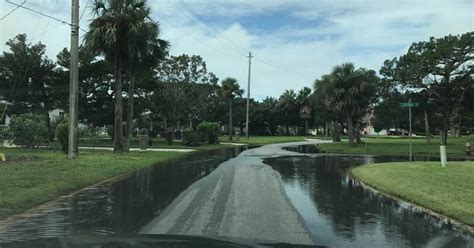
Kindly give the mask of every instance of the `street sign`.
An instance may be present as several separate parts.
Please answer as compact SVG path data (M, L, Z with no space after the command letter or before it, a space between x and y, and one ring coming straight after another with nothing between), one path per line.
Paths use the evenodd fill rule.
M406 102L404 103L400 103L400 107L419 107L419 102Z

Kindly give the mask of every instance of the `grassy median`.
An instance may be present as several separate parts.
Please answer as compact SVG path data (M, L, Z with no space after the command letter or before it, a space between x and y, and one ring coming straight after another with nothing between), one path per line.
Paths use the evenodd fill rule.
M355 177L365 183L379 190L417 204L457 220L474 227L474 162L450 162L446 168L442 168L438 162L406 162L404 163L384 163L362 166L355 168L352 172Z
M62 153L58 151L42 149L11 149L0 149L7 156L7 162L0 162L0 219L23 211L34 206L101 181L116 176L152 165L164 160L184 156L184 153L170 152L132 152L124 154L114 154L110 151L82 151L77 159L70 160Z
M409 151L409 137L394 137L386 136L384 137L369 137L363 141L367 144L358 144L354 146L349 146L348 141L321 145L322 149L329 153L356 154L385 155L408 155ZM412 150L414 156L439 156L439 137L434 137L431 144L428 144L424 138L420 137L412 138ZM467 142L474 146L474 135L457 138L453 137L449 137L448 140L447 150L448 156L464 156L464 146Z

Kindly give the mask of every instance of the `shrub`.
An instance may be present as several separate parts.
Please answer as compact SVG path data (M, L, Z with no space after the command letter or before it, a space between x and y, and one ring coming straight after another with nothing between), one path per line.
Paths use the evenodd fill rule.
M188 146L197 146L201 145L202 140L202 136L200 132L196 131L189 131L184 133L183 132L182 143Z
M35 115L31 113L26 113L18 116L13 114L8 130L14 144L25 147L30 148L36 147L40 145L45 144L48 140L48 131L46 125L45 119L43 115Z
M207 142L209 144L218 144L219 142L219 126L217 123L211 122L201 122L197 127L197 131L201 134L203 142Z
M4 142L4 141L9 139L9 134L7 129L5 128L1 128L0 131L0 146L3 146Z
M64 120L57 123L55 131L56 138L60 144L61 151L65 153L69 152L68 151L68 139L69 125L67 121L65 120Z

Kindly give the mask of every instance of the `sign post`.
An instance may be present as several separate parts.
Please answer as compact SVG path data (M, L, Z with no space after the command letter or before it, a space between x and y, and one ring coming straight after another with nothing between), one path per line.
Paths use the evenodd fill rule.
M404 103L400 103L400 106L403 107L408 107L409 109L409 161L412 161L412 111L412 107L419 107L419 103L417 102L412 102L412 101L411 97L408 102Z

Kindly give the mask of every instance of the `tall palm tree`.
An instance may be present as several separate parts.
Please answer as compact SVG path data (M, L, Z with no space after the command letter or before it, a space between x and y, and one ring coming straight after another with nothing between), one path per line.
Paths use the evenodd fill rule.
M289 135L289 128L291 116L293 115L295 111L299 111L297 110L296 99L296 93L292 90L285 90L285 92L280 96L278 104L279 109L283 112L284 116L284 121L285 125L286 135Z
M130 148L130 141L132 134L132 128L134 111L135 85L137 75L144 74L152 72L152 68L156 67L165 57L170 44L166 41L158 38L159 36L159 24L148 18L138 27L142 30L137 31L141 37L139 44L134 45L141 49L137 49L130 57L127 67L129 71L128 76L129 83L128 92L128 99L127 114L124 138L124 150L128 152Z
M240 87L236 79L228 77L229 78L225 78L222 82L222 86L220 90L220 94L229 104L229 140L233 140L233 119L232 121L233 113L233 102L236 97L241 97L244 92Z
M146 5L146 0L95 0L92 7L95 18L89 23L89 30L85 35L84 39L93 50L104 55L107 61L114 64L115 84L114 94L115 98L114 143L114 152L123 152L123 103L122 96L123 78L125 74L123 71L124 67L134 57L144 53L142 51L150 41L150 39L144 39L143 34L147 38L151 37L150 33L158 30L153 28L152 21L149 16L150 10Z
M368 107L377 97L376 91L377 87L378 79L374 71L362 68L356 69L352 63L344 63L344 64L336 66L331 73L334 86L331 94L333 101L338 102L340 106L340 110L345 114L346 118L349 140L349 144L352 145L357 137L357 142L361 142L359 132L359 121L366 112Z
M304 120L305 124L305 135L309 134L308 133L308 121L311 117L311 108L309 102L309 97L311 93L311 89L307 87L305 87L299 91L297 98L297 103L300 108L299 112L300 118L300 119Z

